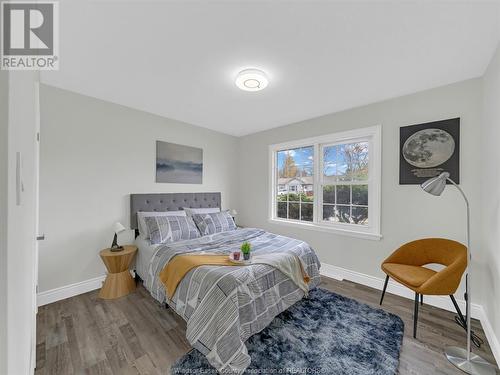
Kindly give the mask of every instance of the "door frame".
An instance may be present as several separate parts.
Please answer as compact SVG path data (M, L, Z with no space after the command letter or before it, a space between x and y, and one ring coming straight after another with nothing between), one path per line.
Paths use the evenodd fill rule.
M32 324L31 366L33 372L36 367L36 353L37 339L36 335L37 329L37 321L38 306L37 302L38 286L39 254L39 235L40 231L39 218L39 193L40 145L41 116L40 103L40 85L39 81L34 81L34 88L35 122L35 132L36 134L34 156L34 199L35 221L34 235L35 233L33 268L33 284L32 307L33 311Z

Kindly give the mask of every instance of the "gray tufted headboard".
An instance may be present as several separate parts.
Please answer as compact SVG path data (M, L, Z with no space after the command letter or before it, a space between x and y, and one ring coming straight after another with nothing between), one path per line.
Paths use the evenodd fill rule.
M137 212L143 211L148 212L176 211L181 210L185 207L192 208L204 208L217 207L221 208L221 192L216 192L214 193L164 193L142 194L131 194L130 197L131 208L130 213L131 214L130 221L131 229L138 229Z

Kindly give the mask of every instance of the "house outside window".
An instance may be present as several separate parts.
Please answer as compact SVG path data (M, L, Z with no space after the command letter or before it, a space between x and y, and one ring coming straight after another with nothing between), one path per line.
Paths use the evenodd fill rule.
M381 126L371 127L279 144L270 146L271 201L270 210L270 222L324 231L331 231L364 238L379 239L380 235Z

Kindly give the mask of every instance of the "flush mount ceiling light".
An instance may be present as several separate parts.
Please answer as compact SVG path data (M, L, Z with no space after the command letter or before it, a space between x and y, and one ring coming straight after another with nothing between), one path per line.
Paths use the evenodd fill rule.
M262 90L267 87L269 81L268 80L266 73L258 69L246 69L239 72L236 78L235 82L236 86L242 90L247 91L258 91Z

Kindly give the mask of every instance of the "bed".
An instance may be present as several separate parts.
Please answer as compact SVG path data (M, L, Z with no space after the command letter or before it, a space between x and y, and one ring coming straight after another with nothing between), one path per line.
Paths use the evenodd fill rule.
M242 373L251 362L244 342L251 336L265 328L277 315L304 297L306 293L281 271L267 264L253 264L249 266L203 266L195 268L187 273L180 283L172 297L168 298L158 275L173 257L182 254L208 252L220 254L228 254L238 249L243 241L251 242L253 254L285 253L292 254L300 259L310 279L309 289L316 287L320 281L319 270L320 264L316 255L309 245L303 241L274 234L255 228L244 228L166 244L152 245L139 236L136 241L139 251L135 272L144 280L144 286L159 303L166 303L187 322L186 336L191 345L205 355L210 363L220 372L229 373ZM221 193L180 193L175 194L131 194L131 227L138 230L137 212L176 211L186 207L192 208L221 207Z
M154 212L181 211L184 207L193 208L204 208L221 207L221 193L218 192L210 193L163 193L141 194L130 194L130 217L131 229L135 230L136 234L135 243L139 250L136 258L135 273L144 281L146 280L149 263L154 253L160 245L150 244L150 241L139 236L139 228L137 214L139 212Z

